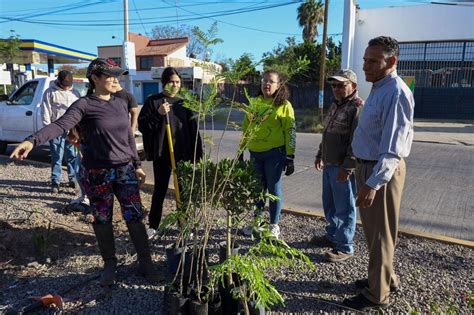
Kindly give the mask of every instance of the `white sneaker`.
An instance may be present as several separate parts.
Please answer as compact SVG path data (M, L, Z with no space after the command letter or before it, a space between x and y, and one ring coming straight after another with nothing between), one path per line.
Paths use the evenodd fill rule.
M278 239L280 235L280 229L278 225L276 224L270 224L269 227L270 232L274 237Z
M81 196L77 198L76 198L72 200L71 200L70 204L84 204L88 206L90 206L90 202L88 198L86 197L88 196Z
M147 228L147 235L149 240L153 239L154 238L158 235L158 230L156 229L151 228Z

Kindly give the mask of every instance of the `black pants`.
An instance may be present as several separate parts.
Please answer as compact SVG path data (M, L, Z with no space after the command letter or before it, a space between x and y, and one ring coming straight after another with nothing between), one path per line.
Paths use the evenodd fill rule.
M169 181L171 173L171 162L169 161L169 157L163 157L153 161L154 181L154 189L152 199L151 207L149 215L149 224L150 228L156 229L159 227L162 215L163 207L164 200L168 189Z

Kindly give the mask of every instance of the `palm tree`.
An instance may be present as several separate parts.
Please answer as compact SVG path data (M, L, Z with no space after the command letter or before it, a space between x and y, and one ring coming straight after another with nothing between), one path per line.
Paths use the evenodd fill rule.
M297 18L300 26L303 27L302 37L304 41L314 41L318 34L317 26L324 22L324 6L320 0L317 3L316 0L307 0L298 7L298 14Z

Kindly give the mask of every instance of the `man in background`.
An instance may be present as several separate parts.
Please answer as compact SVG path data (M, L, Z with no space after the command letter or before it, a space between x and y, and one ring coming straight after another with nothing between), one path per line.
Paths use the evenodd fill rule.
M138 111L138 105L134 95L122 88L122 87L119 82L118 84L117 82L116 91L114 94L114 96L124 99L127 103L130 116L132 132L134 133L136 132L138 117L139 112Z
M357 95L357 76L351 69L343 69L327 79L332 88L334 100L325 118L323 135L315 161L315 169L323 172L323 191L322 195L325 218L328 223L325 236L314 236L311 241L313 245L324 247L333 247L333 249L325 253L326 260L330 262L339 262L352 258L354 254L353 238L355 233L357 212L356 214L355 195L356 191L354 173L356 162L352 152L351 143L354 131L357 126L359 114L363 105L363 100Z
M41 105L42 121L45 127L59 118L64 114L71 104L80 98L80 94L77 90L73 89L73 76L71 71L63 70L58 73L58 77L44 93ZM74 147L66 138L66 133L50 141L51 163L51 193L60 193L60 185L62 174L62 163L65 152L66 154L68 180L69 178L68 186L72 188L77 188L76 172L78 174L79 162L77 158L77 153Z

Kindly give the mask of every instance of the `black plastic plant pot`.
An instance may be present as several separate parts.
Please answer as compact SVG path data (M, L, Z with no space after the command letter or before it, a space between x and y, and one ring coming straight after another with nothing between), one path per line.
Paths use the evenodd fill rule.
M189 305L190 303L189 298L184 297L180 294L177 292L168 292L168 297L167 295L168 301L167 300L168 308L168 312L166 312L170 315L188 315L190 314L189 309Z
M208 314L211 315L223 315L222 304L220 294L216 293L215 293L208 303Z
M222 263L227 259L227 248L226 241L223 241L219 243L219 262ZM238 243L234 242L231 251L231 255L235 255L239 254L240 249L240 245Z
M175 275L178 269L181 257L184 250L183 246L178 248L172 247L168 247L167 249L166 247L167 266L168 272L171 276Z
M252 315L265 315L266 313L266 312L263 306L256 304L255 301L250 301L249 305L250 313Z
M219 287L219 292L221 297L222 309L222 314L228 315L233 314L231 315L238 314L242 309L242 305L239 299L235 299L233 295L233 291L240 290L240 287L232 287L228 288L220 286Z
M196 280L201 271L201 266L198 260L198 256L196 252L194 259L193 258L192 247L188 246L186 250L185 256L185 260L183 277L183 292L186 292L189 285L195 283ZM177 248L172 247L166 248L167 264L169 274L173 279L180 268L180 273L176 279L180 279L181 273L183 269L180 265L180 262L184 248ZM209 254L206 249L204 264L202 274L204 283L208 278L208 271L207 267ZM192 268L190 267L192 262ZM190 278L191 272L192 274Z
M189 306L189 314L192 315L208 315L208 302L190 301Z

